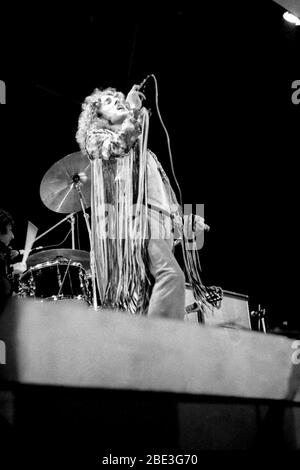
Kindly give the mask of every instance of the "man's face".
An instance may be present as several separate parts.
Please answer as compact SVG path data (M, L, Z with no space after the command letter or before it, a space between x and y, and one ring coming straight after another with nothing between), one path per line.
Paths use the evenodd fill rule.
M14 235L13 233L11 224L10 223L7 227L6 233L5 234L1 234L0 232L0 241L4 243L7 246L9 246L10 242L14 239Z
M121 93L111 94L107 93L103 93L101 97L101 113L103 117L108 120L112 124L120 124L127 118L130 113L129 109L126 107L125 98Z

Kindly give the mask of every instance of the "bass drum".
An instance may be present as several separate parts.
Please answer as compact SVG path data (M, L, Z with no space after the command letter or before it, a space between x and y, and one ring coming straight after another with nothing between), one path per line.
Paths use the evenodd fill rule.
M89 297L88 284L85 271L80 263L65 259L60 259L55 261L49 261L31 267L20 277L18 293L20 297L26 297L37 298L45 300L76 299L81 299L89 301Z

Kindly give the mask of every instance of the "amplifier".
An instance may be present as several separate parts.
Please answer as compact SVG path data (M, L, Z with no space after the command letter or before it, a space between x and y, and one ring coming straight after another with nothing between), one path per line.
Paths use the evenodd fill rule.
M220 308L214 307L213 305L205 306L204 307L202 312L195 301L191 287L186 284L185 301L186 309L185 320L208 325L214 326L245 329L250 330L251 326L248 301L248 296L246 295L224 290L223 291L223 297L220 303Z

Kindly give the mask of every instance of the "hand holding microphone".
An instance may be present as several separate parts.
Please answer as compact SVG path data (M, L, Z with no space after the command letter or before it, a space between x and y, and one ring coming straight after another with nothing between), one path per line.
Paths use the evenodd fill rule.
M143 86L144 86L146 82L150 77L150 75L149 75L138 85L133 85L126 98L126 102L132 110L137 110L141 109L142 105L142 99L146 99L145 95L140 91Z
M137 85L133 85L126 98L126 103L127 103L131 110L140 110L142 106L142 102L141 98L145 100L145 96L140 92L139 91L139 86Z

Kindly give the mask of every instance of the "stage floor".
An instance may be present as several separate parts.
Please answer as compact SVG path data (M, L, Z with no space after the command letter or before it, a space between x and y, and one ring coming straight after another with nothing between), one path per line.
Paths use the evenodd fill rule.
M26 384L65 386L110 389L153 391L202 395L259 399L286 400L300 403L300 361L299 342L282 336L263 334L258 332L208 326L194 323L158 318L137 317L120 312L103 310L95 311L83 301L69 300L51 302L14 298L0 318L0 337L5 364L0 365L0 377L2 381Z

